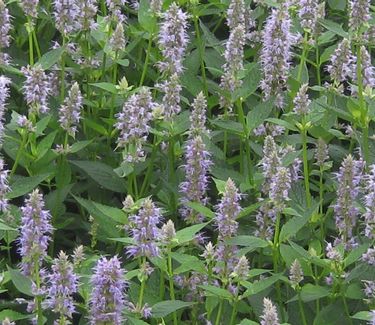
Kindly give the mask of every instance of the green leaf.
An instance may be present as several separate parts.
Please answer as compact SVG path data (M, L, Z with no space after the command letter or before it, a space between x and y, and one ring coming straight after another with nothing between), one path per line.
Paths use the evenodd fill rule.
M28 177L18 176L14 176L15 180L10 186L12 190L11 191L8 195L8 198L11 199L21 196L30 192L35 188L42 182L52 174L48 173L45 173L47 174L43 174L35 176Z
M222 129L239 135L243 134L243 128L242 124L234 121L228 120L224 121L224 120L215 119L217 120L211 120L210 122L215 125Z
M19 270L13 269L8 266L8 271L10 275L10 277L17 290L22 293L29 296L33 296L32 291L32 281L27 277L22 274Z
M185 205L189 207L206 217L210 219L212 219L215 217L215 213L208 208L209 207L204 206L200 203L196 202L186 202Z
M139 2L138 15L138 21L140 25L141 25L143 29L149 32L153 32L155 30L156 26L156 18L155 16L150 9L150 1L146 0L140 0Z
M174 312L181 309L189 307L195 304L194 302L186 302L179 300L168 300L160 302L152 306L152 317L155 318L161 318L165 317Z
M211 285L200 285L199 287L201 288L208 293L215 296L223 298L228 300L232 300L233 296L232 295L228 290L218 287Z
M263 248L269 246L268 242L260 238L253 236L241 235L228 239L226 242L230 245L235 245L247 247L251 248L251 250L253 250L257 248Z
M74 153L78 152L86 147L94 141L92 140L86 140L82 141L78 141L76 142L71 146L70 153Z
M244 319L238 324L241 325L259 325L258 323L248 319Z
M12 228L5 224L1 222L0 223L0 230L3 231L17 231L17 229Z
M127 223L127 217L124 211L118 208L91 201L94 207L104 215L112 219L118 223L123 224Z
M319 19L319 23L324 27L336 34L344 38L348 38L348 33L344 31L344 30L341 25L340 25L337 23L330 20L324 19L325 20Z
M193 240L196 234L197 233L205 227L209 222L205 223L190 226L182 229L176 232L176 237L178 244L183 244L192 240Z
M107 130L103 125L98 123L95 121L85 117L85 124L90 128L98 132L99 134L107 136Z
M369 311L362 311L358 312L352 316L352 318L366 321L370 321L371 320L373 316L372 315Z
M243 298L259 293L273 285L276 282L284 276L281 274L276 274L265 279L246 285L247 289L243 294Z
M70 162L81 169L86 172L89 177L104 188L112 191L121 193L125 192L125 185L122 179L115 173L111 167L101 162L97 161L77 161L71 160Z
M111 83L105 82L101 82L97 83L91 83L89 84L93 86L109 92L113 94L117 94L117 90L115 85Z
M303 302L308 302L317 300L322 298L328 296L330 292L328 288L317 285L315 285L308 283L302 287L300 295ZM288 303L290 302L297 301L298 299L298 295L295 296L295 297L288 301Z
M265 101L267 102L262 102L249 111L246 119L248 128L250 131L254 129L264 122L269 116L272 112L273 106L270 102L271 101Z
M28 314L22 314L18 312L9 309L5 309L0 312L0 321L6 320L4 319L7 318L12 321L16 321L26 319L33 317L32 315Z
M346 0L328 0L328 3L331 9L336 10L344 11L346 7Z
M129 237L125 237L121 238L108 238L113 241L119 242L130 245L134 245L135 243L133 238Z
M43 55L38 63L41 65L44 70L48 70L50 68L59 61L65 50L65 48L63 47L59 47L59 48L51 50Z

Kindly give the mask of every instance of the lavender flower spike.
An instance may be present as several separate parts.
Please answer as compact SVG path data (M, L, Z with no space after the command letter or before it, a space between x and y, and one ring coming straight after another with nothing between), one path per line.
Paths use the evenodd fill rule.
M3 1L4 0L0 0L0 51L5 48L9 48L10 42L11 37L9 33L12 27L11 24L11 17L8 9Z
M350 0L348 1L349 7L349 26L352 30L356 31L362 26L368 22L371 17L370 14L370 0Z
M317 0L302 0L298 2L299 6L299 9L298 14L302 28L309 31L311 33L315 32L317 23L318 15L318 11L319 9Z
M223 66L224 73L221 79L220 86L222 90L227 92L232 93L241 86L242 82L238 77L240 72L243 68L244 50L245 41L246 37L244 25L238 25L230 34L229 38L226 44L226 49L224 54L225 62ZM223 109L225 107L231 109L231 104L229 100L223 96L220 99L220 105Z
M202 92L200 92L194 100L193 104L192 105L193 109L190 116L190 120L191 126L190 125L189 135L193 137L199 135L204 135L208 133L208 130L207 130L205 125L206 121L206 117L207 103L206 99Z
M261 317L261 321L260 324L263 325L280 325L276 308L273 304L271 300L267 298L264 298L263 303L263 313Z
M9 97L9 89L8 85L12 82L8 78L4 76L0 76L0 145L2 144L4 132L4 125L6 109L6 103Z
M339 231L340 238L336 239L336 243L342 242L345 246L346 249L350 249L357 244L353 235L353 231L357 223L359 213L358 209L355 205L355 200L358 198L360 190L360 185L364 164L362 160L356 160L349 154L343 161L338 173L336 175L338 183L337 196L337 203L333 206L334 211L336 226Z
M46 113L49 109L47 105L48 97L50 93L50 90L48 78L40 64L37 64L33 66L22 67L21 71L25 74L26 80L24 84L23 89L26 101L30 108L30 112L38 114L41 113Z
M121 268L120 262L117 256L110 259L103 257L99 259L94 269L94 274L92 275L91 282L93 288L92 291L89 304L90 308L89 315L90 325L107 324L119 325L123 324L122 312L125 304L125 292L126 283L124 279L124 275L125 271Z
M245 12L246 12L245 8L245 4L243 0L231 0L227 11L227 24L230 30L234 30L238 25L244 25L245 23Z
M130 256L139 257L139 256L154 257L159 255L159 249L156 244L156 242L160 236L160 230L157 225L160 223L162 218L161 213L159 208L157 208L150 198L144 199L144 201L140 210L137 215L133 215L129 217L130 225L129 227L131 235L134 241L134 245L128 246L127 251Z
M375 165L371 165L369 168L369 173L366 177L366 183L364 201L366 210L364 214L365 236L372 240L375 239Z
M311 101L308 96L307 92L308 88L308 84L303 84L300 88L296 96L293 101L294 107L293 111L297 114L303 116L303 115L307 115L309 112L309 106L311 102Z
M39 268L44 258L47 256L47 251L48 245L52 231L52 227L50 222L51 216L48 210L44 210L44 203L42 194L40 194L38 189L35 189L25 201L25 205L21 209L22 214L20 232L19 245L20 243L19 252L22 258L21 269L23 274L27 276L34 275L34 271L36 266L35 263L39 263Z
M118 148L124 148L124 161L138 161L144 158L145 155L142 148L144 142L146 141L150 128L149 124L152 119L152 111L155 105L152 100L150 89L142 88L138 94L133 94L125 103L121 113L116 114L117 122L115 126L120 132L118 140Z
M218 230L218 239L223 240L236 235L238 227L238 223L236 219L241 209L239 202L241 198L241 195L238 191L233 181L229 178L226 183L225 188L222 199L216 208L215 223Z
M4 160L0 157L0 211L5 214L8 213L9 205L7 195L11 190L8 184L8 176L9 172L10 171L5 168Z
M164 94L162 100L162 104L164 115L167 120L170 120L181 111L180 100L180 93L182 89L179 76L177 73L175 73L162 83L156 85Z
M212 164L209 153L206 149L206 147L200 135L188 140L185 151L185 157L186 163L183 167L185 174L185 180L180 185L180 191L182 194L181 202L184 206L179 210L186 222L192 224L202 222L204 218L201 214L197 213L189 207L183 204L190 201L199 202L205 206L208 200L206 194L208 183L208 179L207 175L210 167Z
M95 17L97 13L97 0L77 0L80 14L79 17L79 24L81 27L83 31L87 31L91 29L96 29L97 25L95 21Z
M369 53L365 47L361 46L360 50L361 62L361 66L363 82L363 86L365 87L374 88L375 86L375 69L371 62L371 58Z
M280 212L285 206L285 201L289 200L288 194L291 187L291 178L290 171L288 168L280 166L277 170L270 187L269 197L275 206L275 207Z
M60 315L60 319L72 318L72 315L75 311L74 303L72 295L78 291L78 278L73 269L73 264L69 260L67 255L62 250L57 257L53 260L52 271L47 277L49 282L47 293L47 298L45 301L45 306Z
M79 24L77 22L80 15L79 9L80 9L78 5L76 0L54 0L54 13L55 23L56 29L60 31L60 34L67 35L75 31L79 28Z
M114 32L113 33L109 42L110 47L114 52L123 51L124 51L126 43L126 41L124 33L124 28L122 23L118 23Z
M158 44L164 58L164 61L158 63L160 70L166 72L171 75L175 73L179 75L182 73L183 69L182 63L188 41L187 29L188 25L188 15L185 13L173 2L165 13L162 14L162 21L159 34Z
M77 130L77 126L81 118L81 112L83 100L79 86L76 81L72 86L69 92L68 97L64 100L64 104L60 107L59 112L59 121L61 126L68 134L74 138Z
M38 10L39 0L21 0L21 6L26 16L28 16L34 19L35 18L37 18L38 12Z
M346 80L351 77L353 71L352 66L354 62L354 58L350 47L350 43L348 39L343 39L339 44L335 51L331 56L330 60L330 64L327 66L327 70L330 75L331 79L338 84Z
M289 2L287 1L282 3L278 9L273 9L271 15L267 20L263 35L263 44L261 52L261 64L263 72L263 78L261 82L261 87L264 93L266 101L272 96L276 96L276 103L277 107L281 108L284 106L283 91L287 86L287 80L289 75L291 56L291 47L295 40L295 38L290 32L291 22L288 10L289 10Z

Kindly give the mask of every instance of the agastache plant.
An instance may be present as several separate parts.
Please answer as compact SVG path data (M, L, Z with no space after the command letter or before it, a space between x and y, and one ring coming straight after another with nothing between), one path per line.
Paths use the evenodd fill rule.
M227 10L227 13L226 22L230 30L233 31L237 26L245 24L246 14L245 4L243 0L231 0L229 6Z
M364 222L365 228L364 232L365 236L372 240L375 239L375 165L371 165L369 168L369 172L366 176L365 189L364 201L366 210L364 214Z
M37 18L38 12L38 10L39 0L21 0L20 4L26 16L28 16L34 19Z
M271 15L268 17L263 34L263 41L260 58L263 74L263 78L260 85L266 100L272 96L276 96L276 106L281 109L284 105L284 91L287 87L287 81L289 74L291 63L291 47L295 41L295 37L291 32L291 22L289 14L289 2L285 1L276 9L272 9Z
M9 213L9 203L8 194L11 190L8 184L8 178L9 170L6 169L5 164L3 158L0 157L0 211L5 215Z
M49 111L48 102L48 98L50 94L50 87L47 75L45 73L41 65L37 64L38 65L23 67L21 70L26 78L25 82L23 86L23 90L26 101L29 106L29 112L34 114L45 113Z
M83 98L77 82L75 82L72 86L69 92L68 96L64 101L64 102L59 109L59 120L61 128L65 130L68 134L74 138L77 131L77 127L81 118L81 112L83 105Z
M98 8L97 7L97 0L77 0L78 5L80 14L78 18L79 18L79 23L83 31L87 31L91 29L96 29L97 25L95 19L97 12Z
M343 243L346 249L349 250L357 245L356 239L354 236L354 230L357 224L357 220L359 215L359 211L355 204L355 200L358 198L360 191L360 186L364 165L363 161L354 159L352 155L348 155L343 161L338 173L335 174L338 182L337 197L336 204L333 206L334 210L336 226L339 232L339 237L336 241L336 244Z
M348 39L343 39L339 44L335 51L331 56L330 60L330 64L327 66L327 70L330 75L331 79L338 85L343 82L346 81L353 76L353 64L355 61L354 57L351 51L350 43Z
M150 127L149 123L152 121L152 111L155 105L152 99L151 94L149 89L143 88L137 94L133 94L125 103L122 109L122 111L116 114L117 122L114 126L120 133L117 142L117 147L124 150L123 155L124 161L135 162L144 159L145 155L143 149L143 145L146 141Z
M73 266L68 257L63 251L60 251L59 256L53 260L52 271L47 277L48 284L47 297L44 303L45 307L50 309L59 315L58 324L67 324L72 318L72 316L75 311L73 296L78 290L78 276L74 273Z
M91 325L104 324L108 324L119 325L123 324L124 319L122 313L125 306L125 295L126 283L124 277L125 272L121 265L120 261L117 256L115 256L109 259L103 257L98 260L94 269L94 273L91 278L92 291L91 293L89 305L89 320Z
M300 20L301 27L308 31L313 32L316 30L317 20L319 17L318 12L319 8L317 0L302 0L298 2L298 4L299 8L298 13Z
M6 65L9 63L9 55L5 53L4 54L4 49L8 48L10 45L11 35L10 37L10 32L12 28L11 21L11 17L8 9L3 1L4 0L0 0L0 54L0 63Z
M79 18L80 14L79 9L80 9L76 0L54 0L54 10L55 23L56 29L60 31L64 36L68 35L75 31L79 28L79 24L76 22L79 22Z
M359 28L369 21L370 17L371 19L370 12L370 5L371 1L369 0L349 0L348 2L349 22L349 26L353 31L357 32Z
M276 307L275 307L270 299L264 297L263 302L263 312L261 316L261 320L260 324L263 325L280 325Z
M4 76L0 76L0 145L3 143L4 129L5 116L7 108L7 103L9 96L9 84L11 83L10 79Z

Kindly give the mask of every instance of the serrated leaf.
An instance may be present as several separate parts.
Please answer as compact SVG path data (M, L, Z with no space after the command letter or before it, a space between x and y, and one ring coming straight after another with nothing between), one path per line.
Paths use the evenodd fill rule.
M65 50L65 48L63 47L59 47L59 48L51 50L43 55L38 63L41 65L44 70L48 70L50 68L60 60Z
M22 274L19 270L13 269L8 266L8 271L11 279L13 283L19 292L29 296L33 296L32 291L32 281L27 277Z
M152 306L152 317L155 318L161 318L165 317L174 312L181 309L189 307L195 304L194 302L187 302L179 300L166 300L168 301L163 301L156 304Z
M215 296L230 300L233 298L232 294L227 290L222 288L211 285L200 285L199 287L201 288L208 293Z
M29 177L16 176L14 182L10 184L11 190L11 192L6 196L10 199L12 199L23 195L29 193L34 189L42 182L52 174L48 173L45 173L47 174L43 174Z
M179 244L183 244L190 241L194 239L195 235L207 225L208 225L209 222L205 223L190 226L182 229L176 232L176 239L178 243Z
M101 89L109 92L113 94L117 94L117 90L115 85L111 83L105 82L100 82L98 83L90 83L90 85Z
M187 202L183 204L191 208L197 212L210 219L212 219L215 217L215 213L208 208L209 207L204 206L200 203L196 202Z

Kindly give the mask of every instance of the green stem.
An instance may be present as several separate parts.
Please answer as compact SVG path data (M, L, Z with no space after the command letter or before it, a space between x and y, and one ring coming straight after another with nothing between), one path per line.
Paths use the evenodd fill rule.
M238 298L236 295L235 301L234 299L233 306L229 325L233 325L235 324L235 320L237 315L237 308Z
M173 278L173 269L171 253L171 248L169 245L168 250L168 270L169 282L170 296L171 300L175 301L175 296ZM176 312L173 312L173 321L174 325L176 325L178 324Z
M143 304L143 300L145 287L146 281L144 276L142 275L141 285L140 290L138 302L138 307L140 311L141 309ZM146 258L144 257L142 257L141 268L143 268L143 267L146 262Z
M215 323L215 325L219 325L221 320L222 311L223 307L223 304L224 302L222 298L220 298L219 307Z
M147 47L145 61L144 63L142 72L140 81L139 83L139 87L143 85L145 78L146 77L149 64L150 54L152 46L153 36L153 35L154 34L150 33Z
M304 122L303 125L302 135L303 149L303 165L304 175L305 191L306 197L307 207L311 207L311 197L309 181L309 169L308 165L307 146L307 132L306 127Z
M315 47L316 65L316 70L318 85L321 86L321 82L320 67L320 58L318 42L317 38L316 37L315 43Z
M33 28L32 33L33 38L35 46L35 47L39 61L41 58L41 53L37 37L36 33L35 28Z
M28 25L28 32L29 50L29 63L31 66L34 65L34 61L33 44L32 28L32 23L30 17L27 17Z
M160 300L162 301L164 300L165 292L165 286L164 275L164 271L160 270L160 279L159 296Z
M22 140L17 152L16 158L9 176L10 179L13 176L18 166L19 162L20 159L26 143L27 139L27 134L25 130L23 130L22 136Z
M36 304L37 324L38 325L43 325L43 316L42 311L43 313L42 306L42 298L39 294L40 289L41 285L39 269L39 258L35 258L35 280L36 287L38 294L36 297L37 304Z
M298 293L298 302L300 313L301 318L303 325L307 325L306 317L305 314L301 298L300 290Z
M297 77L297 81L300 82L301 82L302 73L304 64L306 61L306 56L308 49L308 44L307 42L308 38L308 34L306 31L304 35L303 45L303 49L302 54L298 71Z
M61 102L63 102L65 97L65 56L63 51L61 58L61 66L60 83L61 88L60 91L60 98ZM65 45L65 41L66 43L65 37L64 35L63 38L63 48Z
M144 197L143 196L148 186L150 177L153 169L153 164L156 157L157 149L156 140L156 136L154 139L153 147L151 155L145 176L142 184L140 193L140 197Z
M169 177L171 182L174 187L175 184L175 168L174 170L175 162L175 158L174 143L175 145L173 134L170 138L168 151L169 161ZM176 203L175 194L173 193L171 197L171 199L172 211L176 211Z
M350 314L347 302L345 297L344 296L342 297L345 311L346 314L348 319L349 319L349 323L352 325L353 324L352 319L350 315Z
M201 73L203 82L203 90L206 97L208 97L208 91L206 73L205 69L204 56L204 49L200 32L198 21L198 16L194 14L194 24L196 36L198 44L198 48L200 60Z

